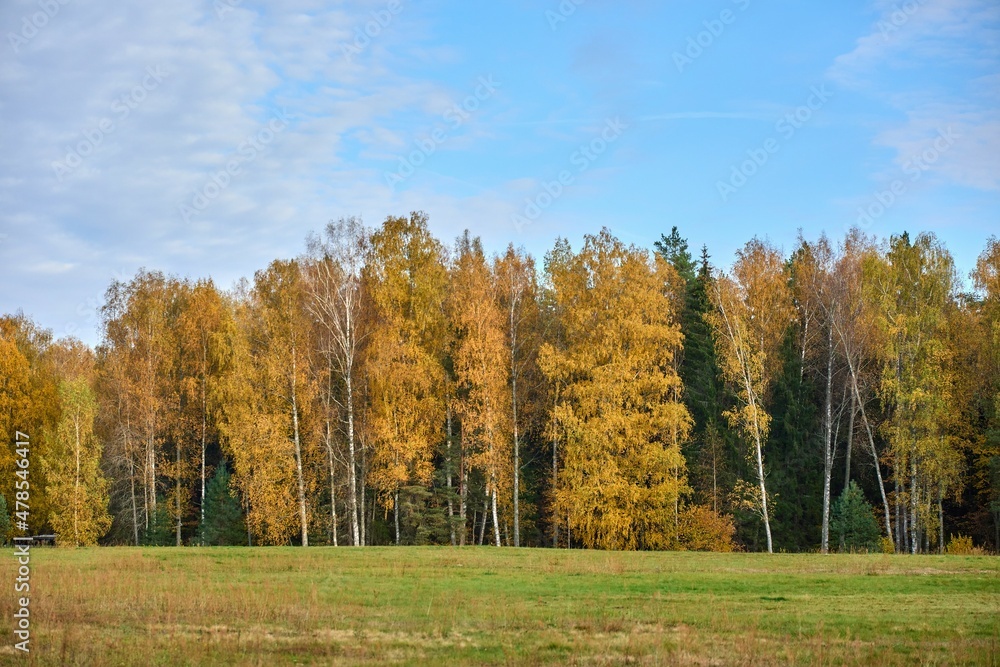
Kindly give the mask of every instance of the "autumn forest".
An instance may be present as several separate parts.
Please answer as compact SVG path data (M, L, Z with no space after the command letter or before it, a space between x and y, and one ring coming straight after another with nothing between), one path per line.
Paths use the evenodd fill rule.
M176 277L148 269L109 286L100 309L100 342L94 350L75 339L56 339L22 312L0 317L0 531L11 537L15 524L15 431L31 435L31 534L56 534L60 545L340 545L445 544L646 550L942 552L961 545L996 552L1000 546L1000 240L989 238L971 276L961 276L946 248L931 234L878 239L854 228L841 238L802 238L789 252L758 238L748 241L728 267L689 245L676 227L648 249L624 244L605 229L575 248L560 238L539 262L513 245L493 256L469 232L447 244L431 235L425 214L415 213L369 228L355 218L337 220L307 239L300 257L275 262L227 290L206 279Z

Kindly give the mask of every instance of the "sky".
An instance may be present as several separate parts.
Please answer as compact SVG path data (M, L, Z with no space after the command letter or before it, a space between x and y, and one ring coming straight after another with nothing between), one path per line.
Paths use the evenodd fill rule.
M130 279L140 267L191 278L212 277L223 289L278 259L302 254L306 236L337 217L360 216L370 225L416 210L427 212L432 232L448 245L467 228L494 252L514 242L540 259L560 236L579 249L583 236L607 227L623 241L648 248L675 224L694 250L706 244L714 264L726 268L744 242L757 235L791 252L798 236L840 238L854 224L880 237L932 231L946 244L965 280L989 236L1000 233L1000 4L995 0L846 1L830 3L747 0L502 0L494 3L435 0L314 1L194 0L107 3L88 0L4 0L0 12L0 313L22 311L55 334L100 343L98 308L111 281Z

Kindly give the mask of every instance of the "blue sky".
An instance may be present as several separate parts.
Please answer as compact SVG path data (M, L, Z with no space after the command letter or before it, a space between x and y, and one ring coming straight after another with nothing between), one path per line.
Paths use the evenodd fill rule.
M299 255L306 235L332 218L357 214L374 226L387 215L426 210L434 233L448 244L467 227L494 251L513 241L540 258L559 235L578 245L582 236L608 226L623 240L647 247L676 224L694 247L707 244L716 264L728 265L737 247L758 234L791 251L798 233L839 237L854 223L881 237L902 231L932 231L944 240L966 275L989 236L1000 231L1000 6L993 0L922 0L827 3L733 0L651 2L643 0L511 0L495 3L389 0L354 2L199 0L109 5L89 0L13 0L0 6L0 91L0 313L22 310L56 333L98 343L96 309L110 280L129 278L140 266L190 277L212 276L223 288L278 258Z

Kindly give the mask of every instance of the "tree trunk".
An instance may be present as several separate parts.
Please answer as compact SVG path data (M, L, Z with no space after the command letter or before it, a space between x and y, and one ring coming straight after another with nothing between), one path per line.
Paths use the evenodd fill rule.
M176 546L179 547L182 545L182 520L181 483L180 479L181 457L181 452L180 439L177 440L176 447L176 462L177 468L175 482L175 492L177 516L176 531Z
M76 465L74 487L73 514L74 540L74 546L80 546L79 531L79 514L80 500L79 495L80 489L81 445L80 440L79 413L74 417L75 437L75 463Z
M399 504L399 491L397 488L394 495L394 509L393 507L394 515L395 539L395 545L399 547L401 542L400 533Z
M757 408L753 390L748 378L746 378L746 385L748 400L754 416L753 427L757 471L761 495L761 503L762 515L764 522L768 549L768 553L773 553L772 535L770 528L768 507L762 456L762 449L763 445L760 431L760 427L757 418Z
M452 467L453 469L452 450L453 426L451 405L449 400L446 410L447 435L446 444L446 475L447 497L448 518L450 533L450 542L452 546L456 546L456 534L454 520L454 511L452 497Z
M464 425L461 433L460 460L460 481L461 485L460 492L460 516L461 522L460 545L465 547L467 540L468 527L467 524L467 508L468 472L466 464L465 449L465 436ZM473 532L475 528L475 524L473 522Z
M349 472L349 500L351 520L352 542L353 546L358 546L362 543L359 523L359 510L357 494L357 477L356 473L357 467L355 447L354 418L353 391L353 383L349 370L345 378L346 388L346 403L348 424Z
M867 435L873 457L873 461L884 510L884 518L887 538L892 539L892 531L890 519L890 511L884 485L878 456L871 427L867 419L863 400L861 399L853 364L848 356L849 371L850 371L853 390L853 394L856 398L862 419ZM896 545L899 541L897 535ZM897 514L897 526L898 524L898 512Z
M851 401L848 425L848 435L846 444L844 490L846 491L849 486L851 471L851 459L853 444L855 414L857 409L855 396L852 390L850 398Z
M556 429L553 426L552 445L552 472L551 495L551 501L552 505L551 514L554 518L556 514L557 469L558 462ZM553 518L552 523L552 548L558 548L559 521ZM554 410L558 405L558 382L555 389Z
M137 503L135 488L135 471L131 456L128 456L130 473L129 475L130 487L130 492L133 520L134 541L136 546L140 545L138 530Z
M911 496L910 500L911 516L910 526L911 534L911 554L917 554L919 549L919 542L917 514L917 476L916 451L911 453Z
M517 399L516 378L513 374L513 349L512 351L512 382L513 438L513 453L514 457L513 466L513 518L514 546L519 548L520 544L519 484L520 476L519 434L517 416Z
M200 507L200 520L199 531L201 534L200 544L204 547L204 537L203 533L205 518L206 473L206 442L207 420L207 410L206 371L203 364L202 387L202 400L203 414L201 436L201 484ZM203 350L203 355L206 354Z
M291 390L293 425L293 430L296 464L298 495L299 513L301 528L301 543L303 547L308 547L308 532L307 517L303 471L296 390L296 355L294 345L292 351L292 367Z
M478 541L478 545L481 546L483 545L485 537L485 531L487 522L489 515L489 498L487 497L484 501L484 507L482 523L480 527L480 531Z
M893 474L895 486L895 491L893 501L894 508L896 512L896 542L894 551L901 554L904 549L903 542L904 532L902 528L903 524L903 518L900 511L901 496L902 492L899 485L899 477Z
M156 467L155 436L151 426L147 436L147 462L148 478L146 527L149 528L151 517L155 522L156 514Z
M362 442L361 453L360 500L359 498L360 508L360 545L367 545L366 512L366 486L365 482L366 476L366 458L365 449ZM373 513L374 511L374 503L373 505Z
M825 554L829 553L829 533L830 511L831 481L833 465L832 450L832 405L833 347L832 326L828 330L828 354L824 412L824 466L821 551Z
M945 550L944 535L943 499L943 493L940 485L939 484L938 493L938 508L939 528L938 533L939 541L939 553L943 555Z
M768 553L773 553L772 537L769 522L769 517L767 499L763 466L762 461L762 448L759 433L755 432L756 456L757 469L760 487L762 496L761 500L762 504L762 512L765 528L768 549Z
M917 529L917 463L916 452L911 452L910 459L910 553L915 554L920 551L920 534Z
M330 480L331 520L331 534L333 546L338 546L338 519L336 509L335 476L335 462L332 443L332 429L328 418L326 426L326 442L328 453L328 457Z
M491 504L492 518L495 542L495 546L499 547L501 546L499 524L497 510L497 493L496 482L494 479L493 490L491 496Z

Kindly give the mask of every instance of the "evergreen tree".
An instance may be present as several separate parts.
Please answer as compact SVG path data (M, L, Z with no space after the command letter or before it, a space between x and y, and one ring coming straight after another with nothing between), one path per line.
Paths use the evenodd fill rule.
M672 266L683 280L682 293L678 298L681 330L684 337L683 351L677 356L680 361L679 374L684 385L683 400L694 421L690 440L685 444L683 452L689 464L697 498L719 511L719 497L728 498L733 482L728 482L720 488L720 475L728 480L732 469L735 449L731 431L719 427L724 424L722 399L724 390L718 365L711 328L704 315L713 309L708 294L712 279L712 270L706 245L702 247L700 260L693 261L686 239L682 238L675 225L669 236L661 235L661 240L654 243L657 253Z
M862 550L871 551L876 549L880 536L880 530L872 507L865 498L861 490L853 480L834 504L832 509L831 532L838 537L841 551L852 552Z
M786 551L800 551L812 549L821 543L823 465L821 451L821 423L819 408L822 404L822 393L811 376L803 373L797 332L789 331L780 352L781 373L776 377L773 398L773 426L770 442L771 459L774 463L768 475L769 490L775 497L772 528L775 541Z
M171 546L175 544L173 529L173 522L170 516L168 506L161 497L157 503L155 511L151 512L149 522L143 534L142 541L142 546Z
M240 545L246 543L246 531L241 507L230 486L230 475L224 461L217 469L206 490L204 514L205 520L201 527L203 543L207 546L225 546Z

